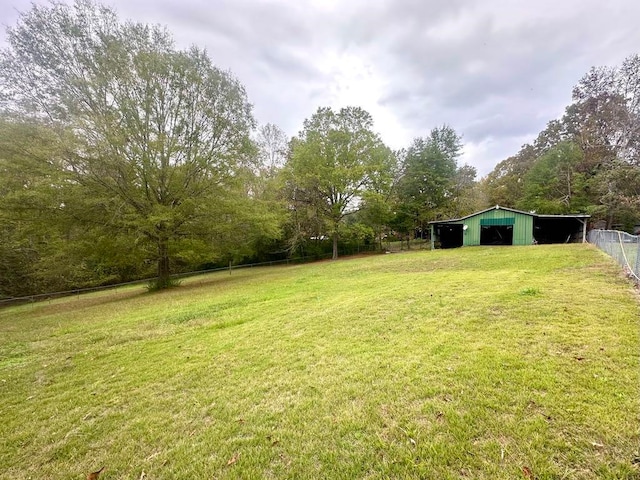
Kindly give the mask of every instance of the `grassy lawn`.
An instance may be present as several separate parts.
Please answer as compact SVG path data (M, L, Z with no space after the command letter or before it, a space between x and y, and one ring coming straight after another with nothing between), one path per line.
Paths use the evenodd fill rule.
M633 463L640 441L640 304L636 293L609 258L589 245L475 248L441 251L423 251L296 266L241 270L185 280L180 289L149 295L140 287L0 310L0 479L80 479L105 464L101 479L321 478L546 479L639 479L640 471Z

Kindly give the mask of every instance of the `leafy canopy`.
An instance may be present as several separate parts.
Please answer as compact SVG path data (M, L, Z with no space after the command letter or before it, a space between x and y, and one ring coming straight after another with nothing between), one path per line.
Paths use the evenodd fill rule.
M304 128L297 138L293 139L291 157L288 163L290 201L299 209L304 209L308 214L320 219L324 225L324 231L333 237L333 257L337 259L337 245L340 227L344 217L358 210L364 193L390 178L393 161L392 152L373 131L373 120L369 113L358 107L347 107L335 112L329 107L318 109L316 113L304 122Z
M1 53L0 84L4 92L3 107L52 122L66 132L65 169L73 173L75 182L89 190L93 198L87 209L89 219L99 219L115 234L132 231L144 242L154 245L160 286L167 283L171 267L186 239L192 254L204 259L216 242L216 230L222 230L221 239L230 237L228 224L234 224L233 218L241 213L241 229L258 224L265 234L276 235L273 218L255 202L249 201L242 187L250 173L249 160L255 151L249 137L254 121L244 88L231 74L214 66L205 52L195 47L184 51L175 49L171 35L161 27L120 21L110 8L81 0L72 5L53 3L47 6L34 5L8 33L9 47Z

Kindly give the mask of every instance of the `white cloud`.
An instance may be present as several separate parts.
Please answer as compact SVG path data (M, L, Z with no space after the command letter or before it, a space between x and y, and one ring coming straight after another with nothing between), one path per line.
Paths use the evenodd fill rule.
M447 122L463 135L466 145L463 160L477 167L480 174L487 174L497 162L516 153L523 143L532 141L548 121L560 115L570 100L571 88L592 65L615 65L640 48L640 32L635 23L640 14L640 3L627 0L539 0L532 2L505 0L295 0L158 0L152 1L106 0L125 18L148 23L166 24L181 48L193 44L206 48L216 64L233 72L245 84L258 121L276 123L292 136L301 129L303 120L321 106L360 106L372 114L376 129L392 148L406 147L414 136L426 136L431 128ZM0 16L6 25L16 24L17 12L30 9L30 0L6 0L0 4Z

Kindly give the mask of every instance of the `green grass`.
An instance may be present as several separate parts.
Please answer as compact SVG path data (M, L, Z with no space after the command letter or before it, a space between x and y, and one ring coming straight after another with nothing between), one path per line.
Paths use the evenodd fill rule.
M503 479L524 478L525 466L539 479L638 479L640 474L633 462L640 440L640 309L637 294L608 257L588 245L475 248L395 254L297 266L241 270L185 280L180 288L150 295L140 287L0 310L0 479L79 478L106 464L102 479L145 479L264 478L364 478Z

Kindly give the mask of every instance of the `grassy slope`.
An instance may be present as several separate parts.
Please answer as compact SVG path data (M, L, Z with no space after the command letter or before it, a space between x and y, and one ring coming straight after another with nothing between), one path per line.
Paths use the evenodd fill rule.
M236 271L187 281L181 289L150 295L137 290L81 297L0 311L0 478L80 478L104 464L107 468L101 479L156 479L203 478L522 478L525 466L538 478L640 478L631 462L639 443L640 327L638 298L607 257L587 245L463 249L399 254L301 266Z

